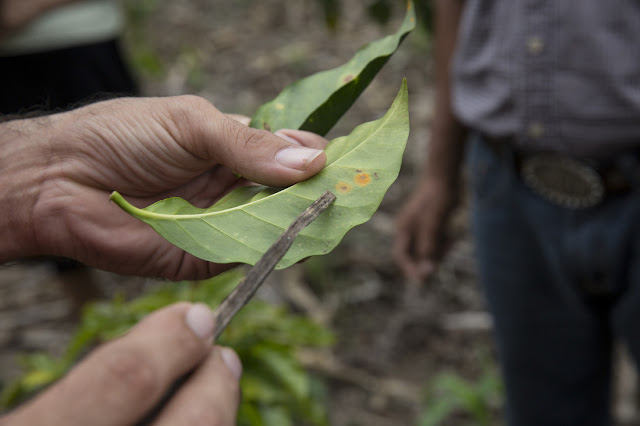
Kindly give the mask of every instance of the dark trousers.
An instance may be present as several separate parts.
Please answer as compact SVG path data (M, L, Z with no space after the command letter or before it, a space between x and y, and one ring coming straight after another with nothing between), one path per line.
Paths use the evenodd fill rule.
M123 60L116 39L86 45L37 53L4 57L0 57L0 114L11 114L35 111L47 112L66 109L106 97L135 95L137 91L136 85Z
M538 197L524 185L507 150L503 153L492 150L477 134L469 145L468 165L472 182L472 220L480 277L495 324L495 335L507 393L507 420L509 426L601 426L611 424L610 411L612 360L612 340L619 339L627 345L636 363L640 360L640 191L635 190L608 198L596 207L580 210L564 209Z

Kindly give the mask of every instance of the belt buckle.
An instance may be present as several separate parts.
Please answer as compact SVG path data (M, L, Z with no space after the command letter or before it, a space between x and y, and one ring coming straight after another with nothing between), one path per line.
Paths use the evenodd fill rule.
M572 158L550 154L531 155L523 160L521 166L522 177L526 185L538 195L559 206L571 209L580 209L592 207L598 204L604 199L605 191L603 180L594 168L584 162Z

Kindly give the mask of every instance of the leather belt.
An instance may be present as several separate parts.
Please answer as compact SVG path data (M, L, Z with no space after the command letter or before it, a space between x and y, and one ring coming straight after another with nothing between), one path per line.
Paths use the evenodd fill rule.
M571 209L582 209L596 206L609 196L628 192L640 186L640 149L630 150L618 154L606 160L602 160L575 158L557 153L543 152L524 152L516 150L508 140L497 140L485 137L488 146L503 158L510 158L523 181L534 193L552 203L561 207Z

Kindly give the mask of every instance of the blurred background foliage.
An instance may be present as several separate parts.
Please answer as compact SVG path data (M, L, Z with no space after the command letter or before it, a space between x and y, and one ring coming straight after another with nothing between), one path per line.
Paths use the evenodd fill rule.
M327 424L324 383L304 370L296 356L297 351L302 348L330 346L334 340L332 332L308 319L289 312L285 308L254 299L240 312L221 336L217 343L235 348L243 363L243 375L241 383L243 395L238 420L238 425L288 426L303 421L307 424L321 426ZM0 400L2 409L8 409L22 402L59 378L93 347L100 343L120 336L151 312L178 301L203 302L215 308L240 281L244 275L242 269L236 269L211 279L197 282L170 283L156 288L128 302L119 296L111 300L91 304L86 307L79 325L72 337L63 356L58 358L44 352L22 356L23 376L5 388Z
M454 424L462 426L497 426L502 424L500 414L504 395L503 384L496 365L488 354L483 351L480 361L481 369L476 378L466 378L454 371L446 371L439 373L426 385L423 399L422 412L418 421L418 426L441 426L447 424Z
M370 0L366 2L367 15L370 19L380 25L385 26L390 22L394 12L393 4L403 3L403 0ZM343 9L350 3L346 0L316 0L321 4L325 22L328 28L332 30L337 30L341 19ZM431 33L433 28L433 6L431 0L416 0L414 2L418 19L418 23L427 32Z
M158 0L124 0L125 11L128 23L126 37L129 47L131 64L139 74L145 78L157 79L165 75L167 71L167 66L157 51L150 42L148 34L149 17L162 5ZM368 19L383 28L388 28L393 17L402 13L403 9L396 6L406 4L406 0L368 0L365 5ZM302 0L316 3L318 19L323 19L327 29L331 32L337 32L344 17L344 9L350 6L350 2L346 0ZM433 34L433 6L431 0L414 0L418 22L417 29L420 38L427 39ZM201 88L205 85L204 78L205 73L200 70L197 54L192 47L187 46L182 53L183 59L189 69L189 82L192 87ZM245 7L251 7L249 0L244 0Z

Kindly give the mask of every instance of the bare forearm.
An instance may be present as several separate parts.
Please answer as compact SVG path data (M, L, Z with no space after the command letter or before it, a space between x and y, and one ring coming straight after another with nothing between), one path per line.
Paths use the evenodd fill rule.
M451 103L451 85L450 68L456 44L460 18L464 4L464 0L437 0L436 5L436 26L435 47L436 79L436 92L431 140L425 166L424 178L443 180L450 184L454 183L458 179L464 144L466 130L464 126L454 115Z
M40 186L46 179L46 160L40 147L46 143L49 118L42 118L34 120L16 120L0 124L0 263L10 260L38 254L34 244L36 240L34 235L35 225L32 221L32 213L33 207L37 201Z

